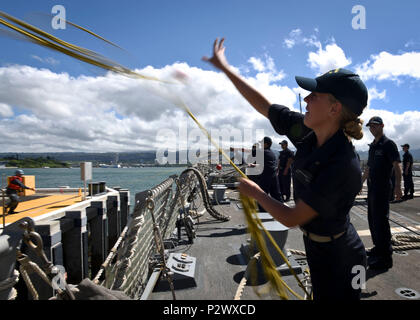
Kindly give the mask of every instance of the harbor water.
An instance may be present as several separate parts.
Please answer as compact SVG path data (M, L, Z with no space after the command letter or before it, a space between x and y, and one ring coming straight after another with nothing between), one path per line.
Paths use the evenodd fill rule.
M134 207L135 194L141 191L149 189L164 181L169 176L175 174L179 175L187 167L141 167L137 168L92 168L92 182L105 181L107 187L121 187L130 191L130 204ZM68 186L74 188L83 188L83 184L79 168L23 168L25 175L35 176L36 188L55 188L64 186ZM1 181L1 186L6 188L7 177L14 175L16 169L0 169Z

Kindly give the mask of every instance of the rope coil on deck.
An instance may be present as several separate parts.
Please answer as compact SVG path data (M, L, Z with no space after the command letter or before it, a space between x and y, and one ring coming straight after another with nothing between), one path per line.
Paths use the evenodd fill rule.
M420 249L420 236L416 235L398 234L393 234L391 240L393 249L396 250L403 250Z

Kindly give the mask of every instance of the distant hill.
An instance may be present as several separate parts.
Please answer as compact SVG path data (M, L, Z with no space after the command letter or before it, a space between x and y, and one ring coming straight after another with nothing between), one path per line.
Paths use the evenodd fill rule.
M69 167L69 164L63 161L58 161L49 157L22 158L18 160L14 159L2 159L0 156L0 162L7 167L31 168L39 168L43 167L56 168L64 168Z
M68 152L49 152L47 153L0 153L0 158L10 158L17 159L21 160L29 158L48 157L55 160L59 161L80 162L87 161L101 163L114 163L116 159L116 152L98 153ZM142 152L134 152L118 153L118 162L127 163L154 163L156 152L154 151L146 151Z
M0 153L0 158L18 159L19 160L30 158L48 157L57 161L64 162L75 162L90 161L96 163L103 163L108 164L115 163L117 153L113 152L97 153L73 152L56 152L34 153L12 153ZM151 164L155 163L156 151L142 151L140 152L124 152L118 153L118 162L121 163L131 164L138 163L146 163ZM410 150L416 162L420 162L420 149ZM368 151L358 151L361 160L368 160ZM400 155L403 156L403 151L400 151ZM278 150L274 150L276 153L278 156ZM231 156L233 156L232 152ZM177 156L178 158L178 151Z

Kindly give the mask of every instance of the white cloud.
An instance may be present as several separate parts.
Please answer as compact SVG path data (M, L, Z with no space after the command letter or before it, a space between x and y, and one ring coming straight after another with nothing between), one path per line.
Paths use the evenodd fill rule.
M294 47L296 43L297 42L293 39L285 39L284 41L284 45L288 48L290 49Z
M316 71L319 75L336 68L344 68L352 63L351 58L347 58L342 48L337 45L336 43L326 45L325 51L320 44L317 52L310 52L308 55L308 61L311 68Z
M372 79L381 81L382 80L391 80L399 83L403 80L401 78L405 76L415 78L413 79L420 80L420 52L408 52L401 54L394 55L384 51L376 55L372 55L369 60L368 60L355 68L363 80L367 80Z
M32 58L39 61L40 62L54 66L59 64L61 62L51 57L43 58L42 58L36 55L31 55Z
M182 71L187 77L184 84L163 84L158 82L133 79L110 73L95 77L82 76L72 77L65 73L55 73L45 69L39 69L26 66L11 66L0 68L0 121L0 149L5 152L40 151L128 151L152 149L159 146L156 140L159 129L170 129L178 133L180 123L187 121L190 128L198 128L178 106L180 97L206 128L236 128L240 130L244 128L257 128L262 118L237 91L223 73L191 67L184 63L177 63L158 69L149 66L137 72L173 81L174 70ZM286 87L272 84L278 74L270 74L276 69L271 59L267 58L264 62L265 72L258 73L253 77L245 78L272 101L292 106L296 101L293 91ZM268 122L264 127L270 128ZM19 132L19 135L9 133Z
M159 130L170 129L178 135L179 129L187 123L189 131L198 127L180 108L175 106L181 97L201 123L208 129L226 129L231 131L249 129L263 129L265 135L271 136L275 142L284 138L277 135L265 117L256 112L222 73L191 67L185 63L176 63L159 69L149 66L137 72L169 80L177 70L185 74L184 83L168 85L152 81L138 80L109 73L102 76L90 77L86 76L72 77L65 73L55 73L45 69L39 69L26 66L9 66L0 68L0 149L4 152L22 152L87 151L100 152L135 151L162 148L162 142L157 142ZM302 94L303 99L308 93L296 87L291 88L272 81L277 71L272 59L267 56L259 60L263 68L253 76L243 76L248 82L267 97L271 102L285 105L298 112L299 108L298 93ZM361 117L366 121L375 114L383 117L390 137L395 138L396 144L409 143L414 146L420 146L420 137L417 133L416 123L420 122L420 112L407 112L400 114L367 108ZM386 91L373 87L369 89L370 99L387 99ZM367 150L367 143L371 142L372 138L369 132L365 130L365 139L354 144L361 150ZM244 146L249 147L255 141L246 141ZM167 147L173 145L173 141L167 141ZM306 106L302 99L302 111Z
M261 59L253 57L252 57L247 61L252 64L253 68L257 71L259 71L261 72L265 70L265 66Z
M386 98L386 91L385 89L382 91L380 93L376 87L371 87L373 88L368 88L368 108L369 106L371 101L374 100L385 100Z
M298 41L302 33L302 30L298 28L293 30L289 33L289 38L286 38L284 41L284 45L288 48L290 49L294 47Z
M298 45L303 44L307 46L314 46L320 48L321 44L316 35L312 35L308 37L303 36L303 32L300 28L296 28L291 31L288 38L284 39L284 46L288 48L288 49L292 49L295 45ZM319 30L316 28L314 29L315 33L319 33Z
M2 103L0 103L0 118L4 118L11 117L15 114L14 113L12 109L9 105Z
M265 62L260 58L252 57L247 61L252 64L254 70L258 72L255 78L261 83L270 84L268 83L279 81L285 78L286 74L282 71L277 71L273 58L265 53Z
M418 149L420 145L420 137L418 133L417 123L420 122L420 111L407 111L401 114L397 114L390 111L366 108L361 117L364 121L363 131L364 135L363 139L358 141L354 140L354 144L358 150L365 151L369 149L368 145L373 141L373 137L366 124L372 116L380 116L384 122L384 134L395 142L399 146L405 143L409 143L414 149Z
M293 48L295 45L302 44L308 47L313 47L317 48L317 52L311 51L308 55L308 61L310 68L316 71L318 75L322 74L330 70L337 68L343 68L351 64L352 60L346 56L342 48L337 45L334 37L330 37L324 50L322 43L318 38L319 28L314 29L315 34L308 36L304 36L301 29L298 28L293 30L289 34L289 38L284 39L284 45L289 49Z
M416 42L412 40L409 40L409 41L405 43L404 47L406 48L411 47L417 44L416 43Z

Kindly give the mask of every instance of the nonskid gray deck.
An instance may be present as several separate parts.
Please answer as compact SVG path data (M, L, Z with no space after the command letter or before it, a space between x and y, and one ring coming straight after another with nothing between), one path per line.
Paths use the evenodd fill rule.
M247 259L240 251L241 246L248 243L250 236L247 232L243 213L237 201L232 200L229 205L215 206L218 211L231 216L231 220L226 222L220 222L206 213L195 224L197 237L192 245L183 244L171 251L185 253L196 258L196 287L176 291L176 300L233 300L237 291L238 287L247 267ZM397 294L396 290L400 288L408 288L420 293L420 276L418 272L418 267L420 260L420 250L408 250L402 253L393 253L394 267L386 272L373 272L367 271L367 279L366 288L362 292L362 299L371 300L404 300L409 299ZM401 228L401 224L409 227L420 225L420 196L415 199L391 205L391 213L390 218L395 219L400 224L390 223L391 228ZM364 192L356 200L355 205L351 211L351 222L360 234L366 249L372 246L367 220L367 205ZM304 250L302 234L299 229L289 229L286 249ZM249 280L240 296L241 300L278 299L275 295L258 296ZM170 291L154 292L150 295L149 300L172 300L172 295ZM303 292L298 286L293 276L282 276L289 286L299 294L303 296ZM306 259L298 254L292 256L305 270L306 266ZM237 192L230 190L227 196L233 199L237 199ZM258 288L262 287L266 281L261 276L258 281ZM297 300L294 296L289 294L290 300ZM302 273L298 276L302 279Z

